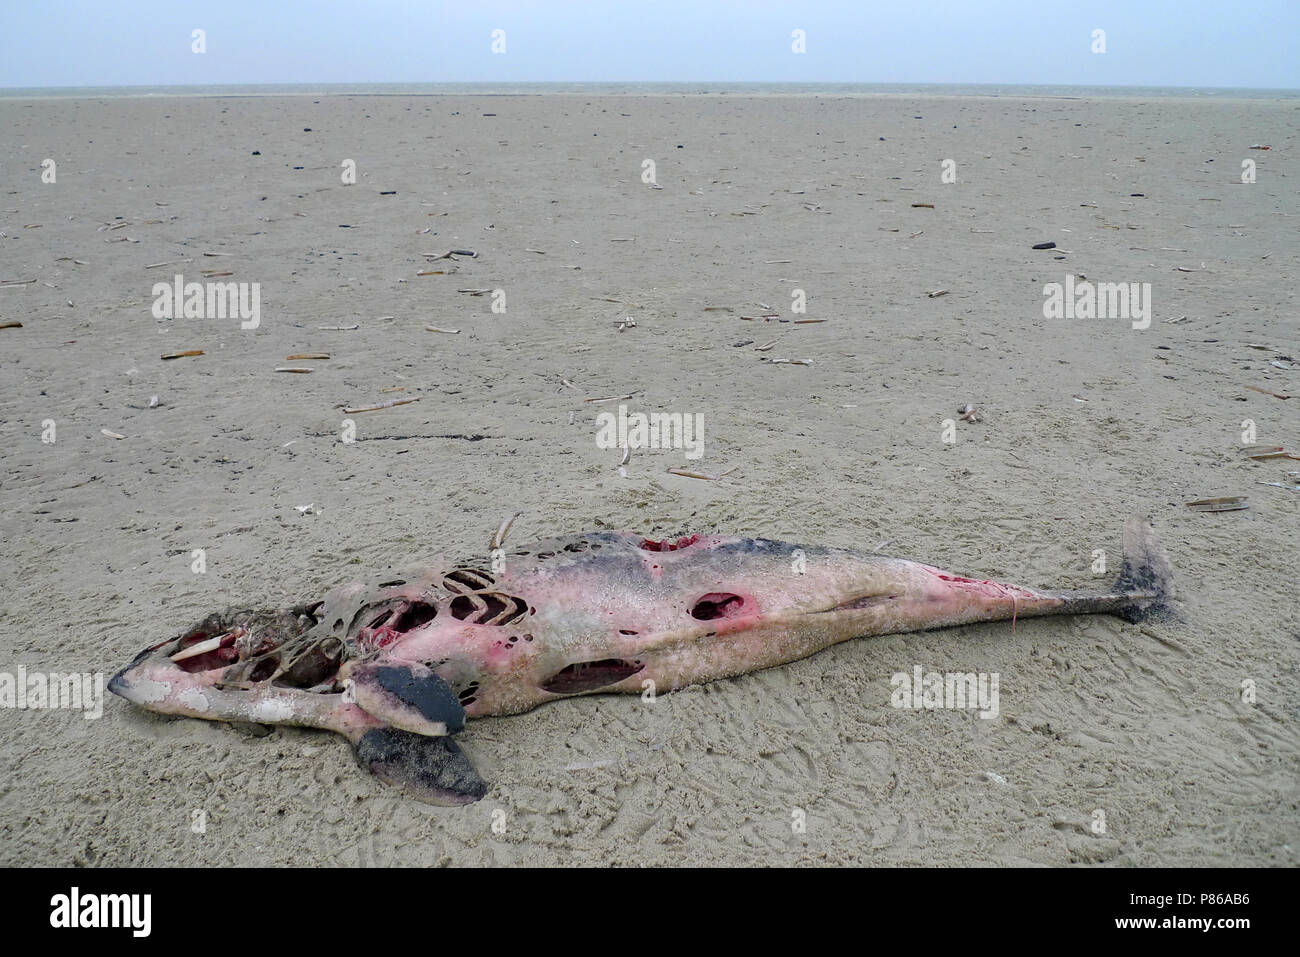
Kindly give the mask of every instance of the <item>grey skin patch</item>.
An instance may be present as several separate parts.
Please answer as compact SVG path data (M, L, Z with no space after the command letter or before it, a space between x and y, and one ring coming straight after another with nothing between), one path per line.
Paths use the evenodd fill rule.
M427 737L393 728L375 728L365 733L354 747L361 764L384 781L404 788L417 797L442 806L464 805L479 801L486 792L487 786L454 741L445 737Z
M465 724L465 712L457 696L439 676L426 666L411 663L399 665L365 665L354 668L350 675L357 704L368 713L398 728L423 735L442 735L461 732Z

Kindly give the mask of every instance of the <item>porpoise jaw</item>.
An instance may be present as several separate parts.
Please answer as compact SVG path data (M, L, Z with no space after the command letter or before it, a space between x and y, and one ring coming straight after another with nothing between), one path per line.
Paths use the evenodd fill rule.
M1119 580L1106 592L1041 592L1017 585L963 577L923 563L844 550L721 536L690 536L660 542L629 533L595 532L516 549L492 572L467 564L441 566L375 584L355 583L339 587L317 602L276 611L233 610L210 615L189 631L143 651L108 683L110 690L146 709L165 714L324 728L348 737L364 767L422 799L439 804L461 804L480 799L487 788L449 735L461 731L467 718L522 712L560 698L600 692L661 692L787 663L851 638L1046 615L1108 613L1134 619L1171 613L1172 572L1146 520L1132 519L1125 526L1125 561Z

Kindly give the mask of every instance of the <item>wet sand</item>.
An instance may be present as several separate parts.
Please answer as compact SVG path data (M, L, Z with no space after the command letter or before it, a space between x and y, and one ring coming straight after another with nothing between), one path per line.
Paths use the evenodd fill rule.
M1095 587L1115 574L1124 517L1151 514L1180 576L1185 622L1131 626L1111 617L1029 620L849 642L799 663L658 698L588 697L469 725L461 744L493 787L471 808L427 808L367 775L337 735L156 717L109 696L97 721L66 711L0 711L0 864L922 864L1296 865L1300 638L1295 552L1300 493L1277 487L1300 462L1241 458L1243 422L1254 422L1257 444L1300 448L1296 416L1298 395L1296 102L950 97L637 97L551 96L0 100L0 281L37 280L1 291L0 369L1 670L114 672L137 652L229 604L279 605L317 596L344 580L485 551L500 520L518 509L512 542L602 527L660 535L718 531L884 551L1030 587ZM633 393L628 409L703 415L705 454L638 450L620 477L618 451L598 448L595 397ZM891 708L890 675L917 667L1000 675L1000 715ZM1070 274L1098 282L1151 283L1151 320L1045 318L1043 287ZM204 280L259 283L261 320L154 318L154 282ZM1200 515L1185 501L1246 494L1248 510ZM349 416L343 407L416 395L420 402ZM725 477L708 482L667 473L681 466ZM425 260L449 249L474 249L477 259ZM1240 182L1244 159L1257 161L1257 183ZM56 160L56 183L41 183L43 159ZM340 182L344 160L356 161L356 185ZM650 158L660 190L641 179ZM969 401L980 421L956 420Z

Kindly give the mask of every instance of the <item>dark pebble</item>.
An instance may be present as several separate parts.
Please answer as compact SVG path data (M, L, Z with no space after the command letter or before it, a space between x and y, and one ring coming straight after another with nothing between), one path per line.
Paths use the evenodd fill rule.
M1056 248L1056 244L1053 242L1044 242L1033 245L1031 249L1040 250L1051 249Z

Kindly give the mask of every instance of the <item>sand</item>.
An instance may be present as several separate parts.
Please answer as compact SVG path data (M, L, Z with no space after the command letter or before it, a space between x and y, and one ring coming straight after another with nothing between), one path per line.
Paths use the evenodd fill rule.
M1298 360L1296 101L941 97L548 97L139 98L0 102L0 280L38 280L1 291L0 373L1 668L112 673L139 651L227 604L279 605L317 596L340 582L449 556L483 555L499 521L517 509L513 543L600 527L663 535L715 530L887 552L1033 587L1096 587L1116 570L1124 517L1151 514L1180 576L1184 622L1131 625L1109 617L1029 620L849 642L799 663L658 698L597 695L469 725L461 743L493 787L471 808L432 808L407 799L359 768L342 737L154 716L109 695L97 721L66 710L0 712L0 863L101 865L528 864L1295 865L1297 840L1298 492L1272 487L1300 462L1241 460L1243 421L1253 420L1259 444L1300 448L1295 401L1247 389L1300 395ZM628 409L703 414L705 456L639 450L620 477L618 452L597 448L594 397L637 392ZM242 331L236 319L154 318L152 284L210 268L261 286L261 326ZM914 668L999 674L1000 716L890 707L890 676ZM1152 284L1153 319L1045 319L1043 286L1066 277ZM1185 501L1246 494L1249 510L1200 515ZM420 402L346 417L343 406L404 396ZM762 307L821 324L746 321ZM460 288L504 289L506 310L461 292ZM728 474L717 482L671 476L671 465ZM452 247L478 251L478 259L425 261ZM943 432L966 401L981 417ZM1242 159L1257 161L1257 183L1240 182ZM1096 548L1110 557L1106 577L1091 572ZM44 158L57 161L57 182L41 183ZM660 190L641 180L651 158Z

